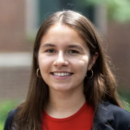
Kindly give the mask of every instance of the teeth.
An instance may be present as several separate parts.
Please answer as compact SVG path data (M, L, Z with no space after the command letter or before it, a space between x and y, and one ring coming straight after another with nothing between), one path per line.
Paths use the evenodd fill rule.
M69 73L53 73L54 75L59 76L67 76L71 74Z

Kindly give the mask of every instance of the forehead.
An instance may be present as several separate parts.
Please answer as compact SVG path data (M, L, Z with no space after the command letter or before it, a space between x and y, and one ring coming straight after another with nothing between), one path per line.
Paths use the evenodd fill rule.
M67 25L61 23L57 23L51 26L50 27L47 31L43 36L41 42L41 44L48 43L46 42L55 44L58 43L67 43L65 44L70 43L72 44L73 43L80 44L80 45L88 48L87 45L87 43L85 41L80 35L76 29L74 29Z
M46 35L49 35L54 34L52 35L56 34L60 34L59 33L62 35L67 35L72 37L73 36L80 36L78 32L76 32L78 31L69 26L65 24L59 23L55 23L55 24L49 27L49 28L43 37Z

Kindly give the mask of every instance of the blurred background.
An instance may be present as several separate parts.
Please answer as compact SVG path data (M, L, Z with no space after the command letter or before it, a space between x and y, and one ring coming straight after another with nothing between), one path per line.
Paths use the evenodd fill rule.
M129 59L130 53L130 2L126 0L81 0L46 0L0 0L0 130L4 129L3 128L4 121L7 115L8 111L25 99L27 94L30 77L31 66L32 56L32 50L36 34L38 29L44 20L51 14L56 11L66 9L71 9L80 12L90 19L97 29L100 34L104 39L104 48L111 62L111 67L113 71L116 76L118 83L118 91L124 101L130 102L130 57ZM126 109L130 109L126 107Z

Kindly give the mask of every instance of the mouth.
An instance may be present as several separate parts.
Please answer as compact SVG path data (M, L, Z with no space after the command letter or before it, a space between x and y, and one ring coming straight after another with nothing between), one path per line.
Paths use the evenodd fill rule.
M60 77L64 77L72 75L74 73L66 72L51 72L52 75Z

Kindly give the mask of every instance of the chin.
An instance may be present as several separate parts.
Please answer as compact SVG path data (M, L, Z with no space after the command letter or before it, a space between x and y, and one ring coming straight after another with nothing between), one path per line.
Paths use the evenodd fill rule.
M70 87L62 86L59 86L52 88L56 91L63 92L71 90L71 88Z

